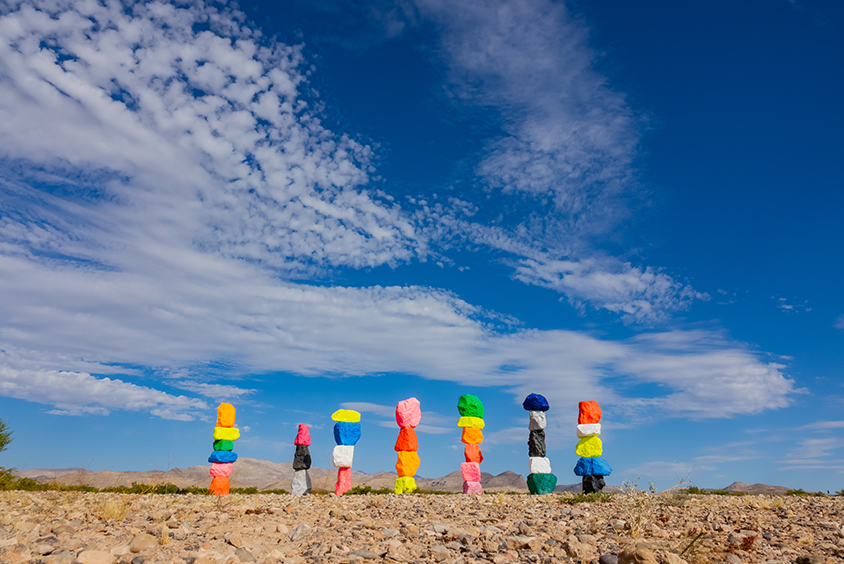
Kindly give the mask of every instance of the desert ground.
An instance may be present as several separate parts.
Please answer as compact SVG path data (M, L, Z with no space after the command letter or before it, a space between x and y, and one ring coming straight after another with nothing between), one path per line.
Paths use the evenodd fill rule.
M315 495L299 496L267 494L223 496L0 491L0 562L60 564L258 563L445 563L450 564L528 562L532 563L669 564L716 562L734 563L803 564L844 562L844 497L825 497L692 495L679 492L655 494L632 490L590 501L571 493L532 496L523 494L488 493L483 495Z

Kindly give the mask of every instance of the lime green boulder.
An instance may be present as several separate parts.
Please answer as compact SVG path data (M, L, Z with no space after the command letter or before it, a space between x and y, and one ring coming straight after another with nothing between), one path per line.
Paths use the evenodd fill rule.
M534 495L543 495L552 493L556 487L557 481L557 477L551 473L545 474L530 474L527 478L527 483L530 493Z
M233 451L233 441L227 440L215 440L213 443L213 451Z
M466 417L471 417L484 418L484 408L483 404L479 398L470 394L461 395L458 401L458 410L461 416Z

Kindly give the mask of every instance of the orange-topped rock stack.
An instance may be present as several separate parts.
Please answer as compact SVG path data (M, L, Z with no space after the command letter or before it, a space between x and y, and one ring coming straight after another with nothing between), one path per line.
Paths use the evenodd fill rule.
M234 406L228 403L222 403L218 406L216 424L213 435L213 451L208 460L212 465L210 471L212 481L209 490L212 495L228 495L230 490L229 477L233 470L233 464L237 459L237 454L233 452L233 442L239 438L240 434L239 430L234 427L235 423L236 413Z
M397 477L394 489L395 493L400 494L414 492L417 488L414 477L420 463L420 459L418 455L418 441L416 436L415 429L421 421L420 401L414 397L398 402L395 413L397 424L401 428L395 446L395 450L398 454L396 466Z

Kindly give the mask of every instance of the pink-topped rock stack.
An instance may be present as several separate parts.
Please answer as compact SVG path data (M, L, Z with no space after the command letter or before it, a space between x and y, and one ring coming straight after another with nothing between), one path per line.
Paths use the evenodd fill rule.
M308 425L299 423L297 435L294 441L296 448L293 465L294 474L291 489L291 494L296 495L304 495L311 492L311 482L308 471L311 466L311 456L309 452L309 447L311 443L311 438Z
M396 465L397 477L394 488L395 493L400 494L414 492L417 488L414 477L420 463L418 452L418 442L415 430L421 420L421 410L419 400L414 397L398 402L396 409L396 421L401 430L397 439L395 447L398 457Z

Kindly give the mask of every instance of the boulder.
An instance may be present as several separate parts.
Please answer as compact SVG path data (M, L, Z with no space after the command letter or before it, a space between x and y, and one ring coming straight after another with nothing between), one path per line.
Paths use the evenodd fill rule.
M233 470L233 463L212 463L210 470L210 477L226 477L230 476Z
M296 495L304 495L310 493L312 485L308 471L304 469L300 470L296 470L295 469L291 486L291 494Z
M233 427L235 424L236 411L233 405L226 403L221 403L217 409L217 421L216 425L219 427Z
M580 476L594 475L597 476L606 476L611 474L612 469L606 461L599 457L582 457L578 462L574 469L575 475Z
M418 399L414 397L398 402L395 413L397 425L402 428L409 427L414 428L421 422L421 412L420 403Z
M579 440L576 447L576 455L583 457L600 457L602 453L602 442L598 435L591 436L585 437Z
M529 474L551 474L551 467L550 460L545 457L529 457Z
M230 490L230 486L228 477L214 477L209 488L209 493L212 495L228 495Z
M475 427L463 427L461 441L466 444L481 444L483 441L483 434L481 430Z
M579 402L579 407L578 424L585 424L600 423L602 412L600 407L596 401L591 400L589 401L583 401Z
M311 466L312 460L309 451L309 446L305 445L297 445L296 448L292 465L293 470L308 470Z
M457 426L460 428L472 427L480 429L484 429L485 425L483 418L475 417L464 416L459 418Z
M466 462L470 462L481 463L484 458L482 454L481 450L478 444L466 444L464 448L464 457Z
M531 494L536 495L543 495L552 493L556 487L557 481L557 477L552 473L546 473L542 474L530 474L527 478L527 485Z
M394 449L398 451L414 452L418 451L418 440L414 428L410 427L402 427L398 436Z
M484 418L484 406L480 399L473 395L469 394L465 394L459 397L457 408L461 416Z
M526 398L523 403L523 409L530 411L549 411L549 405L545 397L541 395L530 393Z
M208 461L210 463L234 463L237 459L237 454L232 451L215 451L209 456Z
M398 451L397 461L395 466L398 477L411 477L415 475L421 462L417 452L413 451Z
M309 431L309 426L305 424L301 423L298 426L298 430L297 435L294 441L294 445L298 445L311 446L311 437Z
M582 492L586 494L590 493L594 493L601 492L605 486L605 482L603 476L594 476L591 475L587 476L582 476Z
M359 412L352 410L343 409L339 409L332 414L331 419L336 422L359 423L361 417Z
M240 437L240 433L239 429L230 427L217 426L214 430L213 437L214 440L222 440L235 441Z
M546 420L546 416L545 412L541 411L530 411L529 414L530 415L529 422L529 430L544 430L547 424Z
M342 495L351 488L351 467L339 467L337 475L337 481L335 487L335 495L339 496Z
M601 423L593 423L589 424L577 424L577 437L582 438L595 435L600 435L601 431Z
M483 489L481 483L478 481L468 482L464 481L463 486L463 494L483 494Z
M411 493L417 490L417 487L414 478L409 476L401 476L396 479L395 483L394 490L396 494Z
M531 430L529 433L528 445L529 457L546 457L545 430Z
M211 450L218 451L229 451L233 450L233 441L229 440L215 440L213 443L213 449Z
M334 447L332 458L334 467L339 468L349 468L352 466L354 450L354 446L346 445L339 445Z
M357 443L361 436L361 427L360 423L338 422L334 426L334 436L336 444L353 446Z
M480 466L479 463L465 462L461 464L461 474L464 482L480 482L481 476Z

